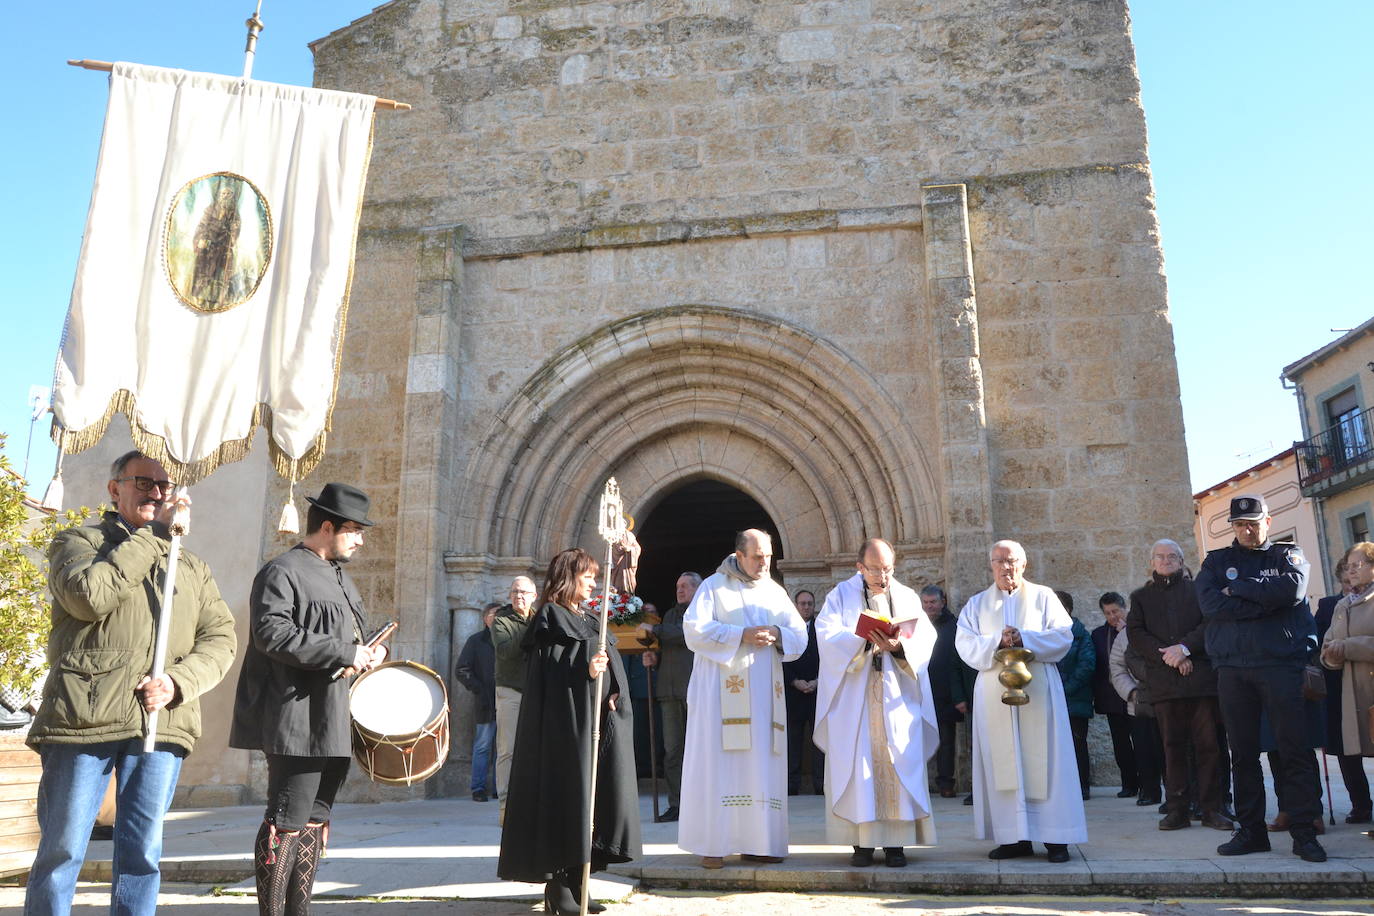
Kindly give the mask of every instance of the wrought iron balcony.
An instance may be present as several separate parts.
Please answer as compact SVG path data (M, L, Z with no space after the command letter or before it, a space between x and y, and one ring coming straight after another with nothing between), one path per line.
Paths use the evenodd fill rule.
M1374 407L1359 413L1348 414L1333 425L1312 438L1294 445L1298 461L1299 481L1304 496L1320 495L1337 491L1374 479Z

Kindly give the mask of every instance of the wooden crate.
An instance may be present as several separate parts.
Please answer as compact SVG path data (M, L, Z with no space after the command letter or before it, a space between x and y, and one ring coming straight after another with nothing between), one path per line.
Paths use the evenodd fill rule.
M36 816L36 800L41 768L39 756L24 744L25 735L21 732L0 732L0 878L25 873L30 869L38 844L39 833Z

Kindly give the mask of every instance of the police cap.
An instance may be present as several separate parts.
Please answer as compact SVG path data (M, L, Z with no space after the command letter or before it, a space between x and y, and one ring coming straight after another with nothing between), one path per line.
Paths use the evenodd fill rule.
M1269 516L1269 509L1263 497L1256 494L1248 494L1233 498L1230 503L1229 521L1250 520L1260 520Z

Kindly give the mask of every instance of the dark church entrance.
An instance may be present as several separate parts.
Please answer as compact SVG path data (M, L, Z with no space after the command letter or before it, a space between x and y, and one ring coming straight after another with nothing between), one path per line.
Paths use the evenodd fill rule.
M774 577L782 581L776 569L776 561L783 558L784 544L771 518L759 503L737 488L715 480L703 479L683 485L663 499L635 529L643 550L639 571L637 594L663 611L673 605L676 580L683 571L695 571L705 578L714 573L724 558L732 552L735 533L748 528L756 528L769 532L773 536Z

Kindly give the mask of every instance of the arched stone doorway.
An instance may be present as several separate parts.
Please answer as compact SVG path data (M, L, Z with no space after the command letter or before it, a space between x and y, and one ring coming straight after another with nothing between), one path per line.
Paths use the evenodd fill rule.
M455 484L458 495L447 561L451 604L476 607L478 597L519 571L538 573L557 550L574 545L605 551L596 531L597 502L607 477L617 477L629 512L642 520L685 482L712 479L749 495L776 525L787 557L777 565L790 588L808 587L821 594L853 569L853 552L866 536L883 536L897 544L902 579L912 585L944 580L945 550L941 501L927 449L901 408L863 365L833 343L785 319L735 308L693 304L654 309L606 325L553 355L495 416ZM701 573L710 573L730 547L728 531Z
M731 551L734 533L747 528L759 528L773 535L775 559L783 559L786 544L764 507L749 495L726 483L707 478L685 483L670 492L650 512L636 528L643 551L639 572L638 594L662 610L673 605L675 582L683 571L695 571L705 577L715 572L722 559Z

